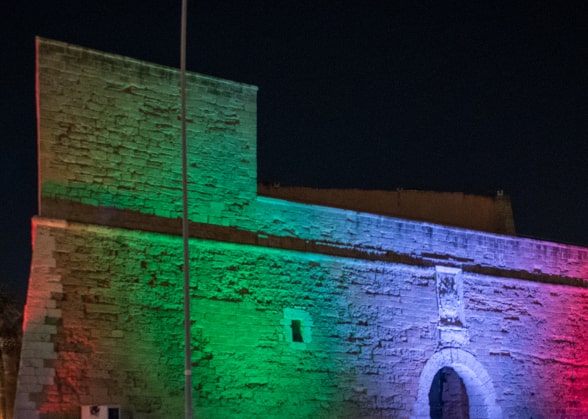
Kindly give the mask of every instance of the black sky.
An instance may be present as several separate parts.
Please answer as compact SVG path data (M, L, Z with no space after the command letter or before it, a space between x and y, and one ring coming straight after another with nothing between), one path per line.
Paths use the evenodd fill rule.
M519 235L588 246L588 169L586 165L588 154L588 5L580 1L493 1L489 2L387 1L188 1L188 70L258 85L258 180L290 185L384 189L404 188L491 194L501 189L511 196ZM7 1L0 6L0 60L2 152L0 156L1 190L1 281L23 293L30 262L30 219L36 212L36 146L34 88L34 39L36 35L171 66L179 67L180 0Z

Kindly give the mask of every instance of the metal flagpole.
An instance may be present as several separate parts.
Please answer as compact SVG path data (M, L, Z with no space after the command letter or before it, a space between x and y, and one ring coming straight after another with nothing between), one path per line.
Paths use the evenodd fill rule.
M189 251L189 232L188 209L187 143L186 128L186 42L187 0L182 0L181 19L181 52L180 79L181 101L181 125L182 147L182 189L183 211L182 227L183 241L183 251L184 263L183 267L184 277L184 322L185 344L185 360L184 364L185 386L185 419L192 419L192 378L191 355L190 286Z

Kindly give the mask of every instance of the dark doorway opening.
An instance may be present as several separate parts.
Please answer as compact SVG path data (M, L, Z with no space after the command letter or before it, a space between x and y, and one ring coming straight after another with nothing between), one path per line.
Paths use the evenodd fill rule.
M466 388L460 376L451 367L444 367L437 372L432 382L429 394L430 415L432 419L440 419L444 418L459 419L469 419L469 402Z

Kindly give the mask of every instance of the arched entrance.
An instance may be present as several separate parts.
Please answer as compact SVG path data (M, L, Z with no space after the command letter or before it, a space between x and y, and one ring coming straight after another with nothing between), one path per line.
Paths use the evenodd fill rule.
M484 367L478 362L474 356L460 349L454 348L448 348L435 353L427 362L420 376L417 400L414 409L413 417L421 419L434 417L440 410L434 406L436 398L442 400L443 395L438 392L439 388L435 389L435 380L445 379L447 384L449 379L449 390L454 394L450 395L446 393L447 400L451 399L451 405L460 416L447 416L451 417L468 417L472 419L496 419L501 417L501 410L496 404L494 386ZM464 397L467 402L467 416L464 412L464 406L459 404L460 399L463 403ZM432 391L433 404L430 397Z
M442 367L434 377L429 392L429 402L431 419L441 419L445 418L460 419L469 419L469 401L466 388L460 376L451 367Z

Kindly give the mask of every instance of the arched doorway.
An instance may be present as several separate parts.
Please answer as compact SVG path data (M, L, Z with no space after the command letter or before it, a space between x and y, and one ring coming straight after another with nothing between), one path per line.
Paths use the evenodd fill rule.
M445 418L460 419L469 419L469 401L466 388L461 378L453 368L447 367L442 367L436 374L433 379L429 392L429 399L430 415L431 419L441 419Z
M413 417L421 419L434 417L430 397L431 390L433 389L433 399L442 397L433 388L435 378L450 380L449 386L455 400L451 402L455 407L459 398L467 398L467 416L447 416L451 417L468 417L472 419L496 419L501 417L501 409L497 406L494 388L492 381L485 369L476 359L473 355L460 349L454 348L445 348L434 354L426 363L420 376L417 399L413 412ZM463 412L463 406L457 410Z

